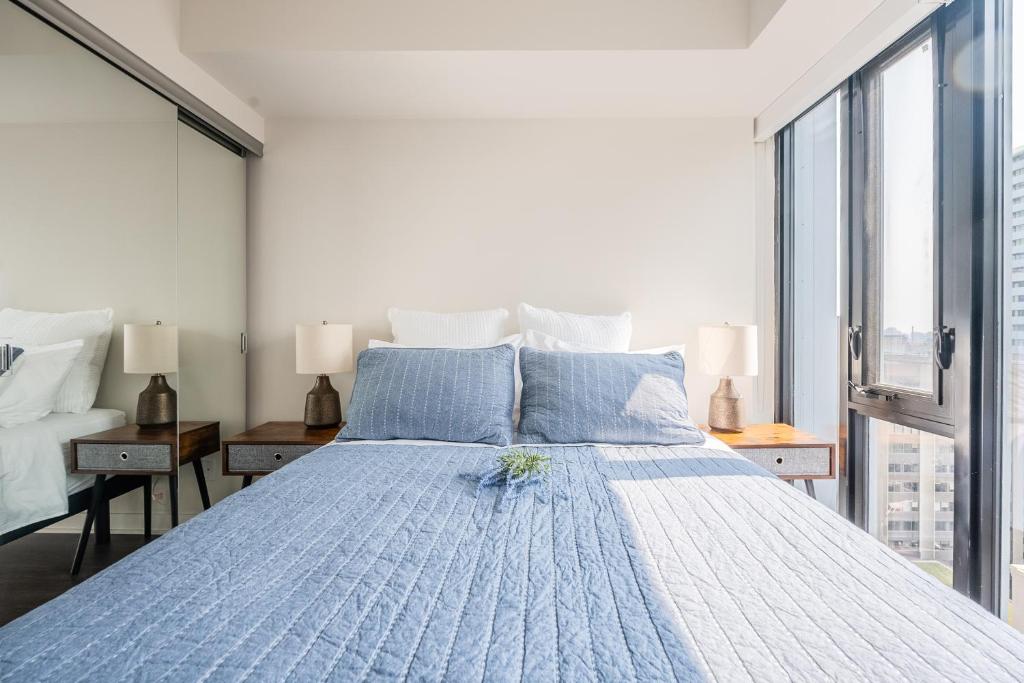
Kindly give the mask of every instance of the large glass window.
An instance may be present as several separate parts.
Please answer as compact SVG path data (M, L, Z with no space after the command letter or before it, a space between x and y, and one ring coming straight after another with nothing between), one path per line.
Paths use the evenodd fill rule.
M838 131L839 310L842 334L838 364L842 384L838 431L839 511L925 571L998 612L1009 602L1010 619L1024 627L1024 49L1013 49L1012 141L1005 139L1007 166L999 173L1006 129L1004 80L1007 28L1013 8L1021 15L1012 19L1014 42L1024 46L1024 11L1009 0L959 1L938 6L930 16L855 73L840 88ZM800 220L801 155L794 146L802 127L819 113L815 108L777 134L779 199L779 382L777 413L783 420L796 420L795 402L807 388L795 381L811 347L800 347L799 301L814 299L805 289L831 290L834 278L819 270L808 283L796 277L794 261L806 244L786 249L786 244L811 238ZM813 191L808 196L821 202L820 186L836 176L815 158Z
M952 439L881 420L868 419L868 449L876 479L874 503L869 514L869 527L873 534L894 550L949 586L953 585L954 508L954 456Z
M927 22L864 69L853 107L862 110L863 146L851 152L862 165L851 174L851 198L863 197L863 212L851 211L850 237L854 255L848 260L851 275L850 326L850 378L853 383L849 400L861 479L860 514L867 529L886 544L944 582L953 585L955 464L950 392L942 391L941 382L952 382L949 374L940 371L934 352L935 336L947 311L940 305L941 269L937 255L942 234L935 199L942 187L935 152L939 129L936 115L941 81L936 49L939 21Z
M951 409L941 383L948 380L933 360L934 334L942 328L943 313L939 295L942 272L937 255L941 221L936 209L939 186L936 144L939 133L937 118L940 75L936 49L938 27L930 21L866 67L857 79L855 105L863 135L855 138L861 147L854 156L862 164L852 173L854 212L851 208L854 259L851 263L853 306L850 331L857 344L852 349L851 380L860 388L851 400L878 409L943 422L951 421Z
M793 179L793 203L791 252L793 290L792 311L793 341L792 370L792 425L835 443L838 438L839 400L839 357L838 259L840 188L841 93L838 89L794 122L792 135ZM835 506L836 488L832 481L820 481L814 490L818 499L831 506Z
M933 41L929 35L881 71L881 226L881 267L879 293L880 323L877 327L879 358L878 383L930 393L932 389L931 341L934 324L933 303L934 279L934 125L934 92Z
M1003 239L1003 335L1004 397L1003 454L1010 461L1005 469L1010 476L1009 497L1003 511L1008 517L1008 588L1007 615L1011 624L1024 632L1024 328L1019 321L1024 320L1024 296L1019 294L1024 286L1024 229L1024 11L1016 11L1012 17L1009 34L1012 47L1012 63L1010 75L1012 111L1009 135L1010 159L1005 170L1005 200Z

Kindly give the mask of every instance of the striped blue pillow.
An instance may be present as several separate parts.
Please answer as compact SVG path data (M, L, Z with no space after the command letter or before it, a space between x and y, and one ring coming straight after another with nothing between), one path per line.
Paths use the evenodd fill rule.
M338 439L421 439L501 445L510 445L513 436L514 368L516 352L510 344L490 348L472 349L410 348L372 348L360 352L357 363L357 374L348 410L347 423L339 434Z
M705 436L690 419L684 381L685 368L681 354L675 351L661 354L548 352L523 347L520 351L520 369L523 382L519 436L523 443L597 443L620 444L702 444Z

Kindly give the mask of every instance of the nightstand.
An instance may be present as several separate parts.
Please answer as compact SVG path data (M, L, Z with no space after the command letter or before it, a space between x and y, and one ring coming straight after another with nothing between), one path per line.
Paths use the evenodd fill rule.
M103 491L107 476L144 476L144 531L147 538L151 536L152 506L151 497L153 476L168 475L171 507L172 527L178 525L178 466L192 462L204 508L208 509L210 504L201 462L201 457L219 451L219 422L184 421L163 427L141 427L133 424L73 439L70 443L71 472L78 474L95 474L95 480L92 490L92 497L72 568L72 574L78 573L94 521L97 525L97 542L109 541L109 500Z
M814 498L814 479L832 479L835 475L835 445L786 424L759 424L749 426L739 433L707 431L750 460L770 471L781 479L789 481L803 480L808 494Z
M267 422L223 441L222 447L223 475L243 476L243 488L251 484L253 476L268 474L334 440L344 423L336 427L320 428L307 428L303 422Z

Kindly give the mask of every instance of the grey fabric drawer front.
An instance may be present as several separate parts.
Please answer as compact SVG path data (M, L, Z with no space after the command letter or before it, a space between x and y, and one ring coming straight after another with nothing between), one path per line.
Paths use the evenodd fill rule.
M316 450L320 446L312 445L229 445L227 447L227 471L232 472L268 472L276 470L306 454Z
M743 449L739 451L744 456L779 476L817 475L828 475L830 470L830 449L826 447L800 448L781 448L759 448Z
M79 470L126 470L149 470L165 472L171 470L171 446L166 444L149 444L145 445L133 444L77 444L77 466Z

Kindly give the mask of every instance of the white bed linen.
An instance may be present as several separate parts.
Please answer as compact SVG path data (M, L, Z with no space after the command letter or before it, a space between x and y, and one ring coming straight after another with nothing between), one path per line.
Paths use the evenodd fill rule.
M53 413L40 420L0 430L0 534L46 519L68 513L68 495L90 486L93 477L83 475L69 475L69 442L73 438L117 427L126 424L125 412L109 409L92 409L84 413Z

